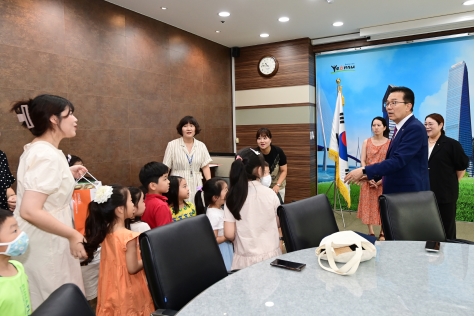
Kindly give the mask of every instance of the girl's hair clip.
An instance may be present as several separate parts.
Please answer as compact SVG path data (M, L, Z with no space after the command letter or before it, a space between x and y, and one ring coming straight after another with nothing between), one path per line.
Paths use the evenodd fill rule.
M241 156L237 155L235 160L241 160L242 161L243 160Z
M257 155L259 155L261 153L251 148L248 148L255 153Z
M110 197L111 197L113 192L113 188L111 186L105 185L104 186L100 186L96 189L95 196L93 200L95 202L99 204L101 204L107 202Z
M28 129L34 128L34 125L31 120L29 113L28 106L27 104L24 104L20 106L21 113L17 114L17 117L20 123L26 122L25 123Z
M68 165L70 163L71 159L72 158L70 154L68 154L67 157Z
M196 189L196 191L201 191L202 193L203 189L202 191L203 187L204 186L198 186Z

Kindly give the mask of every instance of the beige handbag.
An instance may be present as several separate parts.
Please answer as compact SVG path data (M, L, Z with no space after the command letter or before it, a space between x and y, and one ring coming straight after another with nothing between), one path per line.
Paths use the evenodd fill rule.
M326 237L321 241L320 245L316 250L316 254L318 258L319 265L325 270L342 275L350 275L355 273L359 266L360 262L366 261L376 256L376 247L370 242L361 236L352 231L340 231ZM321 261L322 259L327 260L330 267L324 266ZM338 267L335 262L345 263L342 267Z

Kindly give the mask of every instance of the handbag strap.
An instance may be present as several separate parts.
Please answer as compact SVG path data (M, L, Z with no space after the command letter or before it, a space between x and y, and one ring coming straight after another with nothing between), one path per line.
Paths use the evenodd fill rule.
M318 256L318 260L319 264L323 269L337 274L344 275L350 275L355 273L359 266L361 260L362 254L361 242L359 241L355 243L357 247L352 258L340 268L336 265L333 254L333 242L326 243L324 251L323 249ZM331 268L325 267L321 262L321 257L326 253L328 262Z

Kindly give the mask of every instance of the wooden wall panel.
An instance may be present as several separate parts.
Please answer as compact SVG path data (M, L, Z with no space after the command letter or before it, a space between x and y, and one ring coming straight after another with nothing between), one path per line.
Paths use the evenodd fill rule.
M40 93L52 93L69 99L75 106L75 115L78 119L77 137L61 141L60 148L65 153L80 156L92 174L106 184L139 185L138 173L141 167L149 161L162 161L168 141L179 137L175 126L184 115L194 115L203 131L196 137L205 143L210 152L231 152L233 148L233 110L231 76L231 60L229 48L153 19L104 1L94 0L57 0L39 1L9 0L0 2L0 113L1 149L7 154L11 171L16 174L19 158L23 151L23 146L34 138L29 131L20 127L16 116L9 111L12 102L35 97Z
M273 136L272 141L273 144L282 148L287 156L288 166L288 170L285 199L287 203L293 201L304 199L316 194L316 155L315 140L310 140L310 133L312 130L315 136L315 124L275 124L265 126L271 130ZM237 145L237 150L247 147L257 148L257 145L255 136L258 129L264 125L238 125L236 128L238 137L240 141Z
M242 90L277 87L283 87L303 85L315 85L315 77L314 56L310 40L309 38L295 40L254 46L241 48L240 57L235 59L235 73L236 79L235 90ZM279 70L273 77L266 77L259 74L258 69L258 63L260 59L267 55L272 55L279 61Z

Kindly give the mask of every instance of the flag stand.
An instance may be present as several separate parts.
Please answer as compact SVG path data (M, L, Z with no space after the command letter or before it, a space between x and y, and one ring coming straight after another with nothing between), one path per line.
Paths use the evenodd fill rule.
M326 195L327 195L333 185L334 190L333 205L333 212L335 212L335 214L338 210L336 206L337 203L336 198L338 195L338 202L340 207L339 208L342 219L344 229L346 226L342 208L341 203L340 196L338 193L337 187L335 183L337 181L335 180L333 180L327 190L325 194ZM336 179L337 173L336 168L335 171L335 179Z

